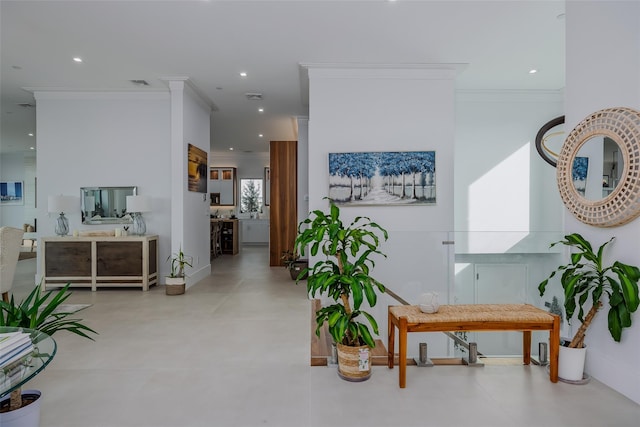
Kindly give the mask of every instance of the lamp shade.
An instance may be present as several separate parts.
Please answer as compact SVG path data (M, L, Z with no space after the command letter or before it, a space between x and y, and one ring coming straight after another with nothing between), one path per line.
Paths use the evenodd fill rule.
M148 196L134 195L131 196L126 196L126 210L131 213L138 212L147 212L151 210L151 201Z
M80 206L78 197L70 196L58 195L48 196L48 212L53 213L69 213L78 211Z

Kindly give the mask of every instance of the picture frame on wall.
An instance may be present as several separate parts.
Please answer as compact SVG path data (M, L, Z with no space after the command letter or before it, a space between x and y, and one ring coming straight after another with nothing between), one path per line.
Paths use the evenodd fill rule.
M208 167L208 156L205 151L192 144L188 144L188 191L203 193L207 193L208 177L209 168Z
M329 197L335 204L350 205L432 205L436 203L436 156L435 151L408 151L406 152L368 152L346 153L329 153Z
M24 185L23 181L2 181L0 184L0 205L24 205Z

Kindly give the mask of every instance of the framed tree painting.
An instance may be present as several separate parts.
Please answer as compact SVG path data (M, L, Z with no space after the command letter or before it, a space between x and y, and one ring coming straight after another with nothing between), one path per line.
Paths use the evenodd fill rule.
M337 204L352 205L427 205L436 203L436 164L435 151L418 151L416 152L370 152L348 153L329 153L329 198Z

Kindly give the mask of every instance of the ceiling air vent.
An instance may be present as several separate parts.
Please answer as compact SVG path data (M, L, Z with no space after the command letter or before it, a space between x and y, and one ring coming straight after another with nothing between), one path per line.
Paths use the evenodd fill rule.
M23 108L33 108L34 106L34 104L28 103L19 103L15 105L22 107Z
M258 92L251 93L245 93L246 98L249 100L257 100L259 101L263 99L263 97L262 93L256 93Z
M131 80L129 81L135 85L140 86L149 86L149 83L145 80Z

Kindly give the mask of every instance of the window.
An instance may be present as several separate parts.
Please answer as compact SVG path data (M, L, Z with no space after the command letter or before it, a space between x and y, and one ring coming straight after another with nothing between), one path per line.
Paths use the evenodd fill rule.
M249 213L252 215L258 212L262 212L263 200L263 179L241 179L241 194L240 213Z

